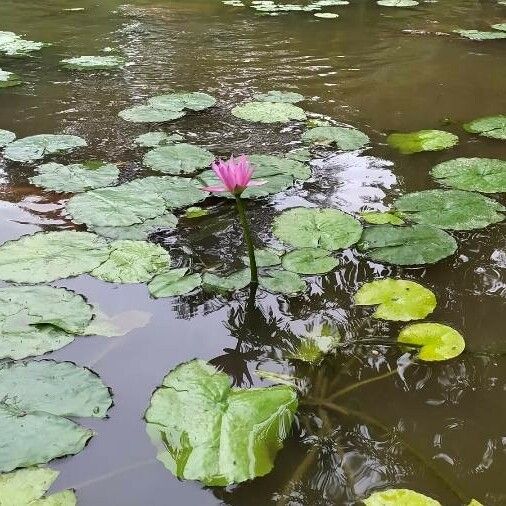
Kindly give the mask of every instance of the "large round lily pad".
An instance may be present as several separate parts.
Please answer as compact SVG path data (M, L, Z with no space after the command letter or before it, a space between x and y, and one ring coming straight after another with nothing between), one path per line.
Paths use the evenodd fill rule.
M272 248L266 248L264 249L256 249L254 253L257 267L269 267L276 266L281 264L281 258L283 251L271 249ZM248 256L243 256L242 259L246 265L250 264Z
M293 295L305 291L307 287L306 282L296 273L283 270L270 270L267 275L263 275L259 277L259 283L262 288L270 292L288 295Z
M306 114L303 109L290 103L280 103L259 101L257 102L250 102L239 105L233 108L231 112L234 116L247 121L265 123L286 123L295 120L301 121L306 119Z
M6 146L10 143L14 141L16 138L16 134L10 131L6 130L0 129L0 148L2 148Z
M224 486L245 481L269 473L273 466L275 458L290 430L297 404L297 394L291 387L283 385L266 388L232 388L228 376L202 360L194 360L180 365L166 376L161 386L153 394L150 405L145 415L149 434L160 447L158 458L177 477L199 481L208 486Z
M6 71L0 69L0 89L12 87L17 86L22 84L23 82L20 77L16 74L12 72Z
M168 297L187 294L191 292L202 284L202 278L199 273L187 274L188 268L180 268L165 271L155 276L148 285L149 291L152 296L156 298L164 297Z
M16 57L29 55L31 52L39 50L47 44L40 42L31 41L23 38L14 33L15 32L0 31L0 53L3 53L7 56L16 56Z
M65 231L41 233L25 236L17 240L7 242L0 246L0 280L22 283L40 283L82 274L90 271L97 267L109 257L109 249L106 240L96 235L87 232Z
M321 248L302 248L290 252L284 255L282 261L283 268L289 271L301 274L324 274L329 272L339 265L339 263L336 258L332 257L329 251Z
M366 211L361 213L361 218L366 222L370 224L374 224L379 225L383 224L402 225L406 222L398 215L401 213L389 212L384 212Z
M458 190L441 190L437 189L411 193L402 196L394 202L395 207L413 221L421 224L434 226L439 228L455 230L467 230L478 229L503 220L506 208L494 200L480 194Z
M38 355L61 348L74 340L74 335L83 335L93 316L92 306L88 305L82 296L65 289L46 286L25 287L24 286L0 288L0 359L10 358L17 360L31 356Z
M302 140L308 143L327 145L334 145L341 150L356 150L365 146L370 140L366 134L354 128L330 126L319 126L306 131L302 136Z
M434 227L425 225L416 225L404 227L389 225L379 225L365 228L357 248L364 252L371 259L379 262L400 265L417 265L434 263L454 253L457 249L457 243L454 238L444 231Z
M189 144L183 143L173 145L158 147L148 152L143 159L143 164L151 169L172 175L189 174L209 166L214 161L215 157L212 153L203 148Z
M297 248L322 248L332 251L346 248L356 243L360 238L362 231L362 225L352 217L340 211L333 209L303 208L295 208L285 211L274 219L273 232L280 240Z
M168 252L159 245L143 241L118 240L111 243L109 258L103 263L92 271L91 275L108 282L121 283L139 283L146 282L152 279L154 275L170 267L170 256Z
M417 492L407 489L387 489L387 490L376 492L366 499L362 500L365 506L441 506L441 503L431 498Z
M40 159L47 155L72 150L79 147L83 147L87 145L86 141L80 137L72 135L58 134L40 134L19 139L7 145L4 152L5 159L22 162L27 162Z
M465 38L476 41L492 40L501 39L506 39L506 33L499 31L483 31L472 29L457 29L459 30L454 30L454 32Z
M459 140L457 136L449 132L438 130L420 130L422 131L407 133L398 133L390 134L387 138L387 143L392 147L404 154L409 154L426 151L437 151L447 149L456 145Z
M374 318L397 321L407 321L417 319L423 319L435 309L436 305L436 297L432 291L415 282L406 280L387 278L366 283L358 290L355 296L355 304L359 306L368 305L378 305L373 315Z
M447 186L462 190L477 191L484 193L491 193L506 192L506 161L496 159L482 158L459 158L443 162L435 166L431 171L432 176L441 183Z
M203 276L202 281L204 286L209 289L220 292L236 291L244 288L250 284L251 278L250 268L248 268L233 273L227 276L221 276L207 271Z
M25 467L48 462L55 458L80 452L94 432L67 419L66 417L104 417L112 402L109 390L95 374L88 370L68 362L40 361L6 363L0 367L0 432L2 436L2 452L0 452L0 472L7 472L19 467Z
M212 96L208 94L199 92L176 92L178 93L173 93L156 96L149 99L148 103L156 107L178 111L185 109L196 111L200 111L206 109L215 105L216 99Z
M463 125L464 130L470 133L476 133L482 136L497 139L506 140L506 115L498 115L496 116L490 116L476 119ZM504 33L505 37L506 33Z
M460 333L448 326L436 323L416 323L408 326L402 329L398 337L398 342L402 344L407 344L421 346L417 356L420 360L427 361L439 361L451 359L461 354L465 348L465 342Z
M75 193L108 186L116 182L119 175L119 168L114 164L110 164L99 162L88 162L66 165L51 162L37 167L37 174L29 180L31 183L49 190L60 192L70 192Z
M151 148L162 146L175 144L175 143L184 140L183 136L176 134L168 134L162 131L154 131L153 132L149 132L140 135L134 139L134 143L139 146L144 147L153 147Z
M261 93L255 94L253 98L257 101L265 102L286 103L296 103L304 100L304 96L300 94L295 92L283 91L272 90L265 93Z
M138 105L122 110L117 114L126 121L137 123L158 123L170 121L178 119L184 116L186 112L179 110L175 111L167 108L152 106L154 105Z
M109 70L119 68L125 64L125 61L123 57L112 55L106 56L80 56L61 60L60 65L66 69L75 70L91 71L92 70Z

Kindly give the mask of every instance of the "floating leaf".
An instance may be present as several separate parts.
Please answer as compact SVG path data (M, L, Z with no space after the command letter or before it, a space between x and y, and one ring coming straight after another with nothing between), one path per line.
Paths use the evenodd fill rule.
M413 7L419 5L419 2L415 0L377 0L377 4L381 6L394 7Z
M209 166L214 161L215 157L212 153L207 150L200 147L184 143L169 146L165 146L153 149L146 154L143 159L143 164L151 169L172 175L189 174Z
M82 335L93 316L92 308L86 302L82 296L65 289L46 286L28 287L18 286L0 289L0 359L9 358L17 360L30 356L39 355L61 348L74 340L74 335Z
M75 193L97 188L105 187L115 183L119 175L119 168L114 164L88 162L66 165L51 162L37 167L37 174L29 180L31 183L49 190L60 192L71 192Z
M139 283L146 282L152 279L154 275L169 267L170 265L170 255L164 248L159 245L143 241L119 240L111 243L109 258L103 263L92 271L91 275L108 282L121 283Z
M456 145L459 140L457 136L449 132L438 130L420 130L422 131L407 133L398 133L390 134L387 138L387 143L392 147L398 150L403 154L409 154L426 151L437 151L447 149Z
M42 232L22 237L17 240L7 242L0 246L0 280L22 283L40 283L82 274L90 271L97 267L109 257L109 250L107 242L102 238L92 233L71 231L61 231L57 232Z
M502 213L506 212L506 208L494 200L479 194L458 190L441 190L437 189L411 193L402 196L394 202L395 207L411 220L421 224L434 226L439 228L455 230L469 230L482 228L505 219Z
M302 134L302 140L308 143L317 144L330 145L334 144L339 150L356 150L365 146L370 140L366 134L358 130L353 128L329 126L319 126L306 131Z
M124 58L117 56L111 55L109 56L82 56L61 60L60 65L66 69L87 71L94 70L107 70L119 68L124 66L125 62Z
M289 353L289 358L315 364L319 363L325 356L336 349L341 340L338 330L327 324L315 325L303 336L293 352Z
M441 506L441 504L437 501L417 492L407 489L390 489L374 493L368 498L363 500L364 506Z
M196 206L198 207L192 207L188 208L185 212L184 217L188 219L192 219L201 217L205 216L209 214L209 210Z
M285 156L286 158L295 160L301 162L309 162L311 159L311 153L309 148L297 148L288 152Z
M173 93L161 95L153 97L148 100L149 104L156 107L178 111L185 109L196 111L200 111L206 109L215 105L216 99L209 94L198 92L180 92L176 93Z
M208 486L223 486L248 480L269 473L273 466L275 458L290 430L297 404L297 396L294 389L284 385L265 388L240 389L231 387L228 376L202 360L195 360L180 365L166 376L161 387L155 391L145 417L151 437L164 445L157 458L178 478L197 480Z
M295 208L285 211L274 219L273 232L280 240L297 248L322 248L332 251L346 248L359 241L362 231L362 227L359 222L352 217L340 211L332 209L304 208Z
M43 46L48 45L41 42L36 42L24 39L12 32L0 31L0 53L3 53L7 56L27 56L31 52L40 50Z
M458 34L462 37L470 39L476 41L490 40L501 39L506 39L506 33L499 31L482 31L471 29L473 30L458 29L460 30L454 30L453 32Z
M497 116L492 116L476 119L463 125L464 130L470 133L476 133L482 136L497 139L506 140L506 115L499 115Z
M475 191L486 193L506 192L506 161L496 159L480 158L459 158L443 162L435 166L431 171L432 176L444 185L462 190Z
M10 131L6 130L0 129L0 148L4 148L8 144L12 142L16 139L16 134Z
M0 430L2 436L2 451L0 455L0 472L7 472L19 467L26 467L47 462L58 457L79 453L93 434L93 431L84 428L64 417L104 417L112 402L109 390L95 374L88 370L68 362L40 361L6 363L0 367Z
M259 283L261 287L270 292L291 295L306 291L307 286L306 283L297 273L281 270L272 270L268 272L269 275L259 277Z
M355 296L355 304L359 306L368 305L378 305L373 315L374 318L397 321L406 321L425 318L428 314L432 313L436 306L436 298L432 291L413 281L387 278L366 283L358 290Z
M17 74L0 69L0 89L5 88L17 86L22 84L23 82Z
M439 361L451 359L461 354L465 348L465 342L460 333L448 326L436 323L416 323L408 326L402 329L398 337L398 343L421 346L416 358L424 361Z
M122 110L118 114L121 118L127 121L137 123L154 123L171 121L183 117L186 113L183 111L176 111L169 109L157 107L150 105L140 105Z
M233 108L231 112L234 116L247 121L265 123L277 123L275 122L286 123L295 120L306 120L306 114L303 109L290 103L285 103L265 102L259 101L257 102L248 102Z
M298 93L285 91L280 91L272 90L265 93L261 93L255 94L253 98L257 101L264 102L287 103L296 103L304 100L304 96Z
M377 225L365 229L357 248L364 252L371 260L399 265L414 265L434 263L454 253L457 249L457 244L454 238L442 230L434 227L423 225L415 225L407 227L401 227L389 225Z
M59 472L50 468L32 467L0 475L0 496L2 506L75 506L77 501L75 494L72 490L67 490L43 497L58 476Z
M361 216L363 220L370 224L375 224L379 225L383 224L402 225L406 222L393 212L374 212L368 211L363 213L362 211Z
M202 284L202 278L200 274L196 273L187 275L188 268L180 268L178 269L168 270L157 275L152 279L148 285L149 290L152 296L156 298L165 297L169 297L179 295L183 295L191 292Z
M241 290L250 284L251 274L249 269L245 269L233 273L227 276L219 276L209 272L204 274L203 279L203 285L210 289L223 292Z
M173 134L169 135L164 132L160 131L153 131L155 132L150 132L140 135L134 139L134 143L142 147L156 147L168 145L171 145L184 139L181 135L177 134Z
M289 271L301 274L324 274L329 272L338 266L339 263L336 258L332 257L330 251L320 248L304 248L292 251L284 255L282 261L283 268Z
M40 159L47 155L72 150L79 147L83 147L87 145L86 141L80 137L72 135L41 134L18 139L6 146L4 154L5 158L15 161L23 162L27 162Z
M256 263L258 267L268 267L275 266L281 264L281 256L283 253L283 251L276 250L269 248L264 248L266 249L255 250L255 257ZM248 256L243 256L242 259L246 265L250 264Z

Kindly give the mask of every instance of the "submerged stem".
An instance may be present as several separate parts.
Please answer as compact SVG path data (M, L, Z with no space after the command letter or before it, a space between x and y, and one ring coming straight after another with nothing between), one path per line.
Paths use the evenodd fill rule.
M257 286L258 282L258 275L255 254L254 246L252 238L251 231L248 220L246 214L244 204L242 200L239 195L235 195L237 209L241 225L243 229L244 238L247 246L251 275L251 283Z

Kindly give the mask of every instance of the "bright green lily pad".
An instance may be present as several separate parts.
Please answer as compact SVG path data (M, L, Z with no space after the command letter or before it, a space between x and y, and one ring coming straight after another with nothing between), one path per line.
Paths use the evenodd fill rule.
M465 347L465 342L460 333L448 326L436 323L416 323L408 326L402 329L398 337L398 342L404 344L417 345L421 347L416 357L423 361L437 361L448 360L456 357L464 351Z
M307 289L307 284L297 273L280 270L270 270L267 275L259 276L259 285L266 290L272 293L278 293L288 295L292 295L303 292Z
M149 434L162 447L157 457L176 477L199 481L208 486L223 486L248 480L269 473L273 467L275 458L289 432L298 403L295 389L282 385L266 388L252 388L248 389L232 388L228 376L204 361L195 360L180 365L165 377L162 386L155 391L145 415Z
M442 506L439 502L431 498L417 492L407 489L390 489L374 493L368 498L363 500L364 506Z
M490 116L476 119L463 125L464 130L470 133L476 133L482 136L495 139L506 140L506 115L498 115L496 116Z
M0 148L2 148L6 146L10 143L14 141L16 138L16 134L10 131L6 130L0 129Z
M435 166L431 171L431 175L439 182L447 186L461 190L476 191L484 193L491 193L506 192L506 161L496 159L482 158L459 158L443 162Z
M428 314L432 313L437 304L435 295L432 291L415 282L406 280L387 278L366 283L359 289L355 295L355 303L357 306L378 305L373 315L374 318L396 321L406 321L425 318Z
M378 225L365 228L357 248L374 261L399 265L418 265L434 263L453 254L457 249L457 243L453 237L444 231L434 227L425 225L415 225L407 227L401 227L389 225Z
M394 202L394 206L411 220L421 224L434 226L440 228L454 230L469 230L483 228L489 225L503 220L506 208L494 200L480 194L458 190L441 190L437 189L411 193L402 196Z
M156 298L183 295L191 292L202 284L202 277L199 273L187 274L188 268L180 268L178 269L168 270L157 275L152 279L148 285L149 291L152 296Z
M0 452L0 472L7 472L19 467L26 467L47 462L58 457L79 453L94 433L67 419L66 417L104 417L112 402L109 390L96 375L87 369L75 365L69 362L40 361L5 363L0 368L0 432L2 436L2 452Z
M41 134L18 139L6 146L4 153L5 158L13 161L28 162L40 159L47 155L62 152L67 152L79 147L83 147L87 145L85 140L78 136L61 134Z
M23 82L20 77L16 74L12 72L6 71L0 69L0 89L12 87L17 86L22 84Z
M265 93L261 93L255 94L253 98L257 101L263 102L286 103L296 103L304 100L304 96L300 94L295 92L283 91L272 90Z
M333 251L346 248L356 243L360 238L362 231L362 225L352 217L340 211L334 209L302 208L294 208L286 211L274 219L273 230L274 235L284 242L298 248L321 248Z
M183 143L156 148L148 152L143 159L143 165L160 172L173 175L190 174L200 169L206 168L214 161L215 157L212 153L203 148L189 144Z
M22 237L17 240L7 242L0 246L0 280L21 283L40 283L82 274L90 271L97 267L109 257L108 243L103 238L87 232L65 231L57 232L42 232Z
M61 60L60 65L66 69L87 71L98 70L109 70L123 67L126 62L123 57L112 55L107 56L80 56Z
M152 279L154 275L170 267L170 255L164 248L159 245L143 241L118 240L111 243L109 258L103 263L92 271L91 275L108 282L121 283L139 283L146 282Z
M247 121L265 123L286 123L295 120L301 121L306 119L306 114L303 109L290 103L282 103L258 101L256 102L248 102L234 107L231 112L234 116Z
M338 266L339 264L338 260L332 256L330 251L320 248L303 248L284 254L282 261L282 267L288 271L309 275L314 274L324 274L329 272Z
M456 145L459 140L457 136L449 132L438 130L422 130L417 132L403 133L396 133L390 134L387 138L387 143L392 147L396 149L403 154L410 154L427 151L437 151L447 149Z
M209 210L197 206L195 207L191 207L187 209L186 210L184 214L184 218L189 219L193 219L202 217L207 215L210 214Z
M109 186L115 183L119 175L119 169L115 164L111 164L100 162L88 162L66 165L51 162L38 166L36 170L37 174L29 180L31 183L44 188L44 189L59 192L70 192L75 193L98 188Z
M405 223L403 219L398 216L395 212L377 212L367 211L360 214L361 218L366 222L370 224L375 224L379 225L383 224L402 225Z
M175 143L184 140L183 136L176 134L168 134L162 131L153 131L140 135L134 139L134 143L142 147L157 147L175 144Z
M61 348L74 340L74 335L83 335L93 316L92 306L88 305L82 296L65 289L46 286L25 287L21 286L0 288L0 359L10 358L16 360L31 356L40 355Z
M67 490L46 496L44 495L57 478L60 472L49 468L36 467L32 467L0 475L0 496L2 506L74 506L78 503L75 494L72 490Z
M334 145L341 150L356 150L365 146L370 140L366 134L358 130L353 128L329 126L319 126L308 130L303 133L302 138L303 141L311 144Z
M338 346L341 340L341 337L337 329L327 324L313 326L301 339L293 351L289 354L289 358L293 360L298 360L313 364L317 364L328 354L334 351Z
M235 291L243 289L250 284L251 276L249 269L243 269L243 270L235 272L227 276L219 276L209 272L205 273L202 277L203 285L209 289L220 292Z
M184 116L185 112L180 110L176 111L151 105L140 105L122 110L117 114L126 121L137 123L157 123L166 122L178 119Z
M24 39L13 32L0 31L0 53L3 53L7 56L28 56L31 52L39 50L48 44L40 42L36 42Z
M483 31L472 29L471 30L460 29L453 32L458 34L462 37L470 39L476 41L492 40L501 39L506 39L506 33L499 31Z
M156 96L149 99L148 103L153 106L176 111L180 111L184 109L188 109L194 111L200 111L216 105L216 99L209 94L198 92L179 92L177 93L173 93Z
M377 0L377 4L381 6L394 7L413 7L419 5L419 2L415 0Z
M283 251L271 249L272 248L266 248L264 249L255 250L255 258L257 267L268 267L275 266L281 264L281 258ZM249 265L249 256L243 256L242 259L246 265Z

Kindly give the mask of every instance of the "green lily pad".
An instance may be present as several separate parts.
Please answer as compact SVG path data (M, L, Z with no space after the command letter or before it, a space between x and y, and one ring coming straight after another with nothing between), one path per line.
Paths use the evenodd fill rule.
M328 354L334 351L338 346L342 338L336 328L326 324L312 326L302 338L294 350L289 354L289 358L293 360L298 360L313 364L317 364Z
M0 455L0 472L7 472L19 467L26 467L47 462L58 457L79 453L94 433L90 430L84 428L65 417L104 417L112 402L110 391L96 375L89 370L68 362L40 361L5 363L0 368L0 432L2 436L2 451Z
M28 162L42 158L47 155L62 152L67 152L79 147L83 147L87 145L86 141L80 137L72 135L41 134L18 139L6 146L4 153L5 158L13 161Z
M92 233L71 231L60 231L58 232L42 232L22 237L17 240L7 242L0 246L0 280L21 283L40 283L82 274L90 271L97 267L109 257L109 248L106 240Z
M16 138L16 134L10 131L6 130L0 129L0 148L2 148L6 146L10 143L14 141Z
M261 93L255 94L253 98L257 101L263 102L286 103L296 103L304 100L304 96L298 93L293 92L272 90L265 93Z
M506 23L497 23L499 24L495 24L491 25L491 29L492 27L494 30L505 31L506 33Z
M30 183L45 188L43 189L59 192L70 192L75 193L98 188L109 186L115 183L119 175L119 168L114 164L88 162L66 165L51 162L38 166L36 170L38 174L30 179Z
M118 56L111 55L107 56L82 56L65 59L60 61L60 65L65 68L71 70L80 70L84 71L99 70L108 70L120 68L124 66L125 62L124 58Z
M67 490L46 496L44 495L59 475L58 471L48 468L36 467L32 467L0 475L0 495L3 506L76 506L77 500L74 491Z
M180 111L184 109L188 109L194 111L200 111L216 105L216 99L209 94L198 92L179 92L177 93L173 93L156 96L149 99L148 103L153 106L176 111Z
M150 435L162 448L157 457L176 477L199 481L208 486L223 486L248 480L269 473L274 465L274 460L290 430L297 404L297 395L293 388L283 385L266 388L252 388L248 389L232 388L228 376L204 361L195 360L180 365L165 377L162 385L154 392L145 417Z
M150 132L140 135L134 139L134 143L142 147L157 147L162 146L171 145L177 142L184 140L183 136L176 134L167 134L161 131L153 131L155 132Z
M185 210L184 217L188 219L192 219L202 217L207 215L210 214L209 210L196 206L197 207L191 207Z
M366 134L358 130L353 128L329 126L319 126L308 130L303 133L302 138L303 141L311 144L334 145L341 150L356 150L365 146L370 140Z
M346 248L356 243L360 238L362 231L362 227L359 222L352 217L340 211L332 209L304 208L294 208L286 211L274 219L273 232L280 240L297 248L321 248L332 251Z
M40 50L40 49L48 44L26 40L12 32L0 31L0 53L3 53L7 56L28 56L31 52Z
M143 165L144 165L154 170L173 175L190 174L200 169L206 168L214 161L215 157L212 153L207 150L200 147L184 143L156 148L148 152L143 159Z
M398 133L390 134L387 138L387 142L391 147L396 149L403 154L410 154L427 151L437 151L447 149L456 145L459 140L457 136L449 132L438 130L422 130L417 132L403 133Z
M248 102L234 107L231 112L234 116L247 121L265 123L286 123L295 120L306 120L306 114L303 109L290 103L282 103L258 101L256 102Z
M484 193L491 193L506 192L506 161L496 159L480 158L459 158L443 162L435 166L431 171L431 175L439 182L447 186L462 190L477 191Z
M235 272L227 276L219 276L209 272L204 274L202 280L203 284L206 288L220 292L235 291L243 289L250 284L251 274L249 269L243 269L243 270Z
M485 137L496 139L506 140L506 115L499 115L497 116L490 116L476 119L463 125L464 130L470 133L476 133Z
M458 34L462 37L470 39L474 41L492 40L501 39L506 39L506 33L499 31L483 31L471 29L471 30L460 29L458 30L454 30L453 32Z
M185 116L185 112L180 110L176 111L151 105L139 105L119 111L118 116L119 116L126 121L137 123L157 123L166 122L178 119Z
M480 194L458 190L441 190L437 189L411 193L402 196L394 202L394 206L411 220L421 224L434 226L439 228L455 230L469 230L483 228L489 225L503 220L506 208L494 200Z
M301 148L296 148L286 153L285 158L292 159L301 162L308 162L312 159L311 153L309 148L303 148L305 147Z
M416 323L408 326L402 329L398 337L398 342L402 344L407 344L421 346L416 358L424 361L439 361L448 360L461 354L465 348L465 342L460 333L448 326L436 323Z
M199 273L187 274L188 268L180 268L178 269L168 270L157 275L152 279L148 285L149 291L152 296L156 298L165 297L169 297L179 295L183 295L191 292L202 284L202 277Z
M23 82L20 77L16 74L12 72L6 71L0 69L0 89L5 88L17 86L22 84Z
M357 306L370 305L378 305L373 315L374 318L396 321L406 321L425 318L428 314L432 313L437 304L435 295L432 291L415 282L406 280L387 278L366 283L359 289L355 295L355 303Z
M303 292L307 289L307 284L297 273L281 270L270 270L267 275L261 276L259 278L259 285L264 289L272 293L278 293L288 295L292 295Z
M329 272L338 266L339 264L338 260L332 256L330 251L320 248L304 248L292 251L284 255L282 261L283 268L289 271L307 275L316 274L324 274Z
M279 265L281 264L281 258L283 251L271 249L272 248L267 248L263 249L255 250L255 257L256 263L258 267L269 267ZM243 256L242 259L245 264L248 265L250 264L248 256Z
M377 0L377 4L381 6L394 7L413 7L419 5L419 2L415 0Z
M149 281L157 274L170 266L170 255L164 248L159 245L143 241L119 240L111 243L110 248L110 256L106 261L92 271L91 275L108 282L121 283L140 283Z
M88 305L82 296L65 289L46 286L27 287L17 286L0 289L0 359L9 358L16 360L30 356L39 355L61 348L74 340L74 335L83 335L93 316L92 306Z
M439 502L431 498L417 492L407 489L390 489L374 493L368 498L363 500L364 506L442 506Z
M100 235L111 239L120 240L132 240L139 241L146 240L151 234L161 230L173 229L177 226L178 220L176 216L168 212L154 218L148 219L141 223L129 226L103 227L90 227L94 232Z
M377 262L388 263L399 265L418 265L434 263L453 254L457 249L457 243L454 238L442 230L426 225L415 225L407 227L401 227L389 225L377 225L365 229L357 248L364 252L366 256Z
M402 225L406 222L393 212L376 212L368 211L366 212L362 212L360 216L361 216L364 221L370 224L375 224L379 225L383 224Z

